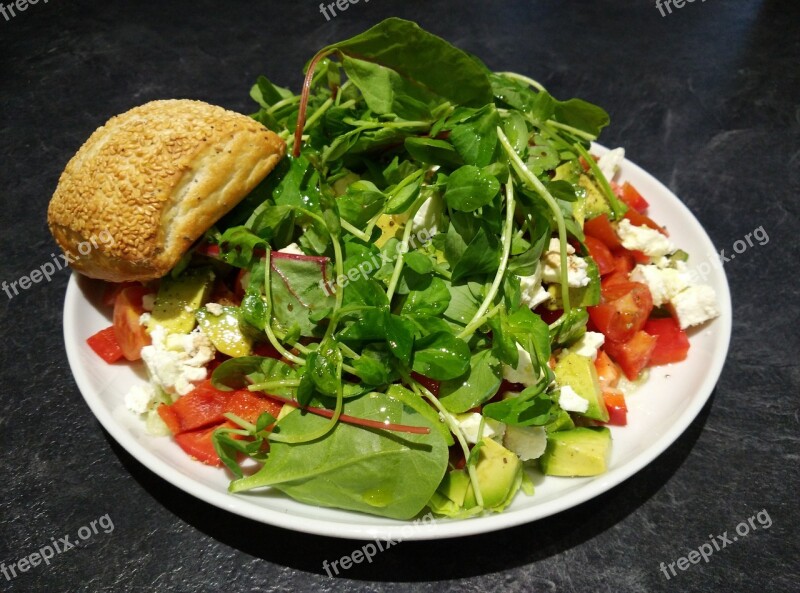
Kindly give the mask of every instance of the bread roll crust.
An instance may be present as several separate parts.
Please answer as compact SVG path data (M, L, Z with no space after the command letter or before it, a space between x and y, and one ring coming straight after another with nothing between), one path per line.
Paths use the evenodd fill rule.
M48 223L54 237L64 251L72 255L74 269L90 277L113 281L146 281L164 276L199 237L264 179L285 155L286 147L282 139L249 117L198 101L188 100L164 100L150 102L113 118L93 133L66 166L48 208ZM94 247L85 256L87 242Z

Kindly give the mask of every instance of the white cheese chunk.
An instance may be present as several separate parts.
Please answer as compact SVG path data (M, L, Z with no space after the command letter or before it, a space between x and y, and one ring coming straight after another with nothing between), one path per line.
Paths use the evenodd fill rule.
M296 255L305 255L304 253L297 243L290 243L290 244L279 250L278 249L278 253L282 253Z
M535 384L538 379L538 375L534 369L531 358L527 351L517 344L517 348L519 356L517 365L515 368L508 365L503 365L503 375L504 379L512 383L522 384L527 386Z
M717 306L715 290L707 285L694 285L687 288L676 295L671 301L682 329L701 324L718 316L720 312Z
M584 413L588 410L589 405L589 401L579 395L569 386L565 385L560 388L559 404L562 409L573 412Z
M144 414L148 409L151 402L155 396L155 388L149 383L147 384L138 384L133 386L124 398L126 407L132 412L136 414Z
M605 343L605 336L601 333L587 331L581 338L567 349L562 352L562 357L565 352L570 352L595 360L599 349Z
M630 279L633 281L642 283L648 286L653 299L653 304L658 307L670 302L676 295L689 286L687 275L676 269L651 264L647 265L638 264L631 272Z
M624 148L620 147L609 151L598 159L597 166L606 178L609 181L613 179L625 158L625 152Z
M551 295L544 288L542 284L542 265L539 263L533 275L519 277L521 292L521 300L528 308L533 309L550 299Z
M467 413L454 416L467 442L473 444L478 443L478 434L482 418L484 422L482 438L493 438L498 439L502 437L506 429L505 424L490 418L483 418L481 414L477 413Z
M544 282L551 283L561 283L561 265L559 241L555 237L550 241L548 251L544 253L541 260L542 268L542 278ZM573 247L567 244L567 260L568 286L575 288L583 287L588 285L590 281L588 274L588 264L584 258L574 255L575 251Z
M626 249L640 251L651 257L657 258L663 256L673 253L677 248L668 238L658 231L645 226L640 226L634 225L627 219L622 219L618 224L616 232L622 244Z
M151 333L152 344L142 349L142 358L149 372L152 381L167 392L182 396L190 392L194 387L194 383L204 380L207 376L205 365L214 358L215 350L209 339L199 328L188 334L167 334L162 326L156 326Z
M437 194L427 199L420 207L417 211L412 221L412 232L418 235L424 230L431 238L439 232L442 225L443 202L441 197Z

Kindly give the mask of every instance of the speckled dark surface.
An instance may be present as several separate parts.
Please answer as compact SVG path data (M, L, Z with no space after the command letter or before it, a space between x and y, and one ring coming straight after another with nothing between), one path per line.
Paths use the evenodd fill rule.
M195 500L146 470L102 431L73 383L63 348L61 312L68 272L10 299L0 292L3 346L0 363L0 557L7 565L108 512L116 528L9 581L0 573L0 590L17 592L136 591L631 591L800 591L798 493L800 369L798 365L797 248L800 149L800 5L790 1L693 2L662 18L652 2L641 0L456 2L381 0L358 3L328 23L315 2L75 2L38 3L0 25L0 280L15 280L49 259L55 248L45 225L45 208L64 164L90 133L110 116L154 98L193 97L249 113L247 90L259 73L297 89L302 65L322 44L351 35L391 14L411 18L482 57L492 67L531 73L558 96L581 96L609 108L613 123L602 139L607 145L625 145L631 157L681 196L722 249L761 225L769 233L770 243L750 249L726 266L734 298L734 333L729 357L713 398L684 435L648 468L595 500L549 519L497 533L457 540L401 544L338 579L327 578L320 564L353 551L354 542L297 534L244 520ZM764 508L773 522L668 581L659 570L659 562L670 562Z

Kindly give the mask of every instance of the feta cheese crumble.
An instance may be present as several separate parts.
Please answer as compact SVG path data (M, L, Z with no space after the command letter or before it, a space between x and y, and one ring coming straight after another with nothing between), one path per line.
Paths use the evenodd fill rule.
M215 316L220 316L223 312L223 306L218 303L209 302L205 306L209 313Z
M431 237L439 233L442 221L443 204L442 199L439 195L434 195L426 200L417 211L412 221L412 233L419 234L424 230Z
M155 293L147 293L142 298L142 308L146 311L152 311L154 308L156 297Z
M297 243L292 243L277 251L280 253L290 254L297 255L305 255L304 253Z
M643 283L649 287L653 300L653 304L658 307L670 302L679 293L690 285L685 274L676 269L651 264L645 265L639 264L631 271L630 278L633 281Z
M718 316L720 312L716 303L716 294L712 287L705 285L694 285L687 288L676 295L671 301L682 329L701 324Z
M521 292L521 300L528 308L533 309L550 299L551 295L546 291L542 285L542 265L539 263L533 275L519 277Z
M585 413L588 409L589 405L589 401L579 395L569 386L565 385L560 388L559 404L562 409L569 412Z
M629 250L640 251L651 257L655 258L667 255L675 252L677 248L668 238L658 231L645 226L638 226L634 225L627 219L623 218L618 224L616 232L623 246Z
M214 358L215 350L209 338L198 329L188 334L167 334L163 327L156 325L151 332L152 344L142 349L142 358L150 374L151 380L167 392L181 396L190 392L194 387L194 383L204 380L207 376L205 365Z
M538 379L538 375L534 370L531 358L527 351L517 343L517 348L519 356L517 367L512 367L509 365L503 365L503 378L512 383L522 384L527 386L535 384Z
M612 180L616 174L625 158L625 152L624 148L620 147L609 151L598 159L597 164L598 167L607 180Z
M597 357L597 353L599 349L605 343L605 337L602 333L587 331L581 338L567 349L562 350L561 357L565 356L568 353L574 353L589 358L594 361Z
M575 251L571 245L567 245L567 265L568 287L578 288L586 286L590 283L590 278L588 275L588 264L584 258L574 255ZM553 238L550 242L548 250L543 256L541 261L542 265L542 279L548 283L561 283L561 270L560 247L558 239Z
M482 417L484 422L482 437L498 439L502 438L506 428L505 424L496 420L489 418L483 418L481 414L477 413L468 413L454 416L467 442L471 444L477 444L478 440L478 435Z
M130 411L136 414L144 414L148 410L150 403L155 396L155 388L152 384L148 383L143 385L139 384L133 386L129 392L125 396L125 405Z

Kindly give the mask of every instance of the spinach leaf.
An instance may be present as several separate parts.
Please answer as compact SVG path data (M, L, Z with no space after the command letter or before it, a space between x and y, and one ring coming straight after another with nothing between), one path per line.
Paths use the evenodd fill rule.
M482 167L489 165L494 159L495 153L498 143L496 129L499 123L499 117L496 109L492 103L478 111L467 120L456 125L451 131L449 139L466 164Z
M542 393L542 387L530 387L517 396L507 398L501 401L488 404L483 407L482 412L486 417L494 419L509 425L526 426L542 426L552 421L558 411L558 407L546 394Z
M466 165L451 173L444 198L451 209L470 212L488 204L497 196L500 190L500 185L495 177L486 173L474 165Z
M300 444L272 443L269 456L261 469L253 475L233 482L230 491L237 492L268 486L278 489L298 501L317 506L338 508L368 513L401 520L412 518L423 509L443 478L448 462L448 449L442 434L429 419L397 399L381 393L372 392L344 404L344 413L359 418L418 426L427 426L432 430L427 434L396 433L359 427L340 423L326 438ZM329 420L295 410L284 417L279 424L280 434L289 436L305 434L323 426Z
M452 268L452 282L458 282L467 277L492 273L496 271L499 265L501 256L501 247L496 235L487 233L482 227L456 261L450 261Z
M366 181L356 181L348 186L346 193L338 198L337 203L340 215L345 220L358 228L363 228L367 223L371 219L382 210L387 198L373 183Z
M225 391L245 388L250 384L259 384L267 382L280 381L296 378L298 373L293 367L277 359L257 356L231 358L225 361L214 370L211 377L213 385L217 388ZM269 392L287 397L292 397L293 387L272 387Z
M389 18L363 33L350 39L333 44L323 49L320 53L335 50L343 54L353 56L391 68L404 78L412 81L429 92L461 105L481 108L493 99L487 72L477 60L444 40L420 28L416 23L398 18Z
M411 314L428 315L433 316L442 314L448 308L451 298L450 292L446 283L438 277L434 277L431 281L428 287L423 290L414 290L410 291L401 311L404 315Z
M453 379L462 375L469 369L470 361L470 350L466 342L456 337L450 333L438 332L421 339L417 344L412 365L413 370L429 378L436 380L444 380Z
M456 413L462 413L482 404L496 394L502 381L502 375L498 359L493 355L491 350L482 350L475 354L471 358L469 371L463 376L440 383L439 400L449 412Z
M302 336L316 336L320 331L317 323L314 319L316 314L333 309L335 299L325 287L331 276L330 262L327 258L295 255L271 252L271 280L272 306L274 319L287 331L295 326L299 327Z
M406 151L416 160L429 165L437 165L450 168L463 165L463 160L457 152L451 143L444 140L422 137L410 137L405 140L404 145Z

